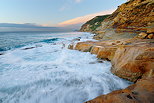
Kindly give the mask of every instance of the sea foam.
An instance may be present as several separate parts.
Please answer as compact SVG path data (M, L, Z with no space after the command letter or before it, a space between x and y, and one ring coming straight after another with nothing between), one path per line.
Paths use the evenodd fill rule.
M131 83L124 80L114 75L110 72L111 63L107 61L103 61L103 63L97 62L96 56L89 53L82 52L74 50L67 49L67 45L73 41L71 40L78 36L72 36L76 33L71 33L64 36L62 33L59 37L55 36L57 38L47 38L50 40L45 39L40 42L35 43L19 48L12 50L6 51L5 54L0 56L0 98L0 103L81 103L94 98L100 95L110 93L111 91L121 89L126 87ZM91 40L91 35L89 39L89 34L81 33L77 35L80 36L82 41ZM29 48L34 47L36 48L26 49L23 48ZM47 42L44 41L47 40ZM65 43L65 48L64 46Z

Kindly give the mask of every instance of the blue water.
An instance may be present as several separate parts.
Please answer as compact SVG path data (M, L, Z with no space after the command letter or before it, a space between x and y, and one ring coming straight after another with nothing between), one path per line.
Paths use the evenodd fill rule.
M111 66L110 62L103 61L103 63L99 63L95 55L89 53L81 52L75 50L71 50L67 49L68 44L73 43L77 43L76 38L81 38L81 42L82 41L92 40L92 34L86 33L77 32L63 33L39 32L18 32L10 33L4 32L6 33L0 33L0 54L1 52L0 59L0 103L81 103L94 98L102 94L106 94L114 90L122 89L130 85L130 82L124 80L114 75L110 71Z
M0 32L0 51L4 51L16 48L19 48L27 45L41 42L50 43L51 43L57 40L58 39L62 38L66 38L69 34L72 37L74 37L78 35L79 36L82 34L78 33L60 33L44 32Z

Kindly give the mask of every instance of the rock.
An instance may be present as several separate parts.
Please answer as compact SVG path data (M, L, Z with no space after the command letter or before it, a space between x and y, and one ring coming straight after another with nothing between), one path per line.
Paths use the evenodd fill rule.
M74 45L73 44L69 44L68 47L68 49L72 49L73 50L74 49Z
M152 28L148 28L147 31L148 34L153 33L154 33L154 27L150 27Z
M111 40L105 41L91 42L93 41L81 42L77 43L75 49L78 50L86 52L90 52L97 55L97 58L110 60L112 64L111 72L119 77L126 79L130 81L135 82L136 83L132 85L125 89L121 90L114 91L106 95L104 95L97 97L97 98L87 102L85 103L153 103L154 101L153 97L154 95L154 43L153 39L141 39L133 38L135 39L131 39ZM93 64L97 62L95 62L90 62L90 64ZM102 62L101 60L100 63Z
M113 60L112 59L114 56L115 52L117 49L117 47L111 46L103 46L105 47L101 47L98 52L97 54L97 58L105 59L109 60Z
M149 34L147 38L150 39L154 39L154 34Z
M112 60L111 59L112 65L112 70L111 68L112 73L113 73L120 77L128 80L134 82L138 80L139 78L150 77L154 75L154 44L144 43L144 42L142 43L138 43L131 45L127 45L119 47L115 53L115 54Z
M98 59L97 62L100 63L104 63L104 60L100 59Z
M81 42L77 43L77 44L75 48L77 50L85 52L89 52L97 55L97 58L103 59L110 60L112 64L112 68L111 71L116 75L122 78L126 79L130 81L135 82L140 78L144 78L153 76L154 74L154 41L151 39L124 39L120 40L111 40L105 41L91 42L93 41ZM115 45L112 44L115 43Z
M21 50L27 50L32 49L37 47L28 47Z
M138 36L138 38L143 39L145 39L148 34L147 34L143 32L141 32Z
M73 41L80 41L81 37L79 37L72 40Z
M106 95L103 95L96 98L87 102L84 103L154 103L154 77L152 77L150 78L142 79L138 81L137 82L137 83L130 86L125 89L121 90L114 91Z
M103 46L93 46L90 52L92 53L90 54L96 54L97 55L99 51L102 47Z
M75 50L77 50L85 52L90 52L91 49L94 44L94 42L78 42L76 45Z
M4 55L4 53L0 53L0 55Z
M96 57L102 59L111 60L112 59L117 48L118 47L106 45L105 44L102 46L93 46L90 52L93 54L96 54L98 56ZM111 44L112 44L112 43L111 42Z

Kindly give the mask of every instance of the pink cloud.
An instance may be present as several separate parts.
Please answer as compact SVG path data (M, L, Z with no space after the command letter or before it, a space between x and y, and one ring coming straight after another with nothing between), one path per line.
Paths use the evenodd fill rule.
M72 25L78 24L82 24L95 17L96 16L110 14L112 13L116 10L114 9L110 10L108 10L96 13L83 16L79 17L69 20L59 23L58 26L62 27Z

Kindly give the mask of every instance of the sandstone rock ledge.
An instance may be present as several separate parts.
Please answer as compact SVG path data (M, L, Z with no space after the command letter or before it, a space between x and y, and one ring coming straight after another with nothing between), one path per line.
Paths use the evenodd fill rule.
M139 79L142 78L150 77L154 76L154 40L152 39L139 39L133 38L135 39L128 39L114 40L102 41L94 42L90 41L84 42L78 42L74 48L76 50L78 50L84 52L90 52L97 55L97 58L104 59L111 61L112 65L112 70L111 68L112 73L122 78L126 79L130 81L135 82Z
M114 91L106 95L103 95L96 98L90 101L86 102L87 103L154 103L154 78L146 78L148 79L143 79L138 81L137 83L130 86L125 89L121 90Z
M154 103L154 97L153 99L154 93L154 40L152 39L142 39L135 38L131 39L111 40L106 41L102 41L94 42L90 41L84 42L78 42L73 49L85 52L89 52L97 55L97 58L105 59L111 61L112 65L111 72L116 75L122 78L126 79L130 81L135 82L136 83L123 90L121 90L115 91L109 94L101 96L95 99L88 102L86 103Z

